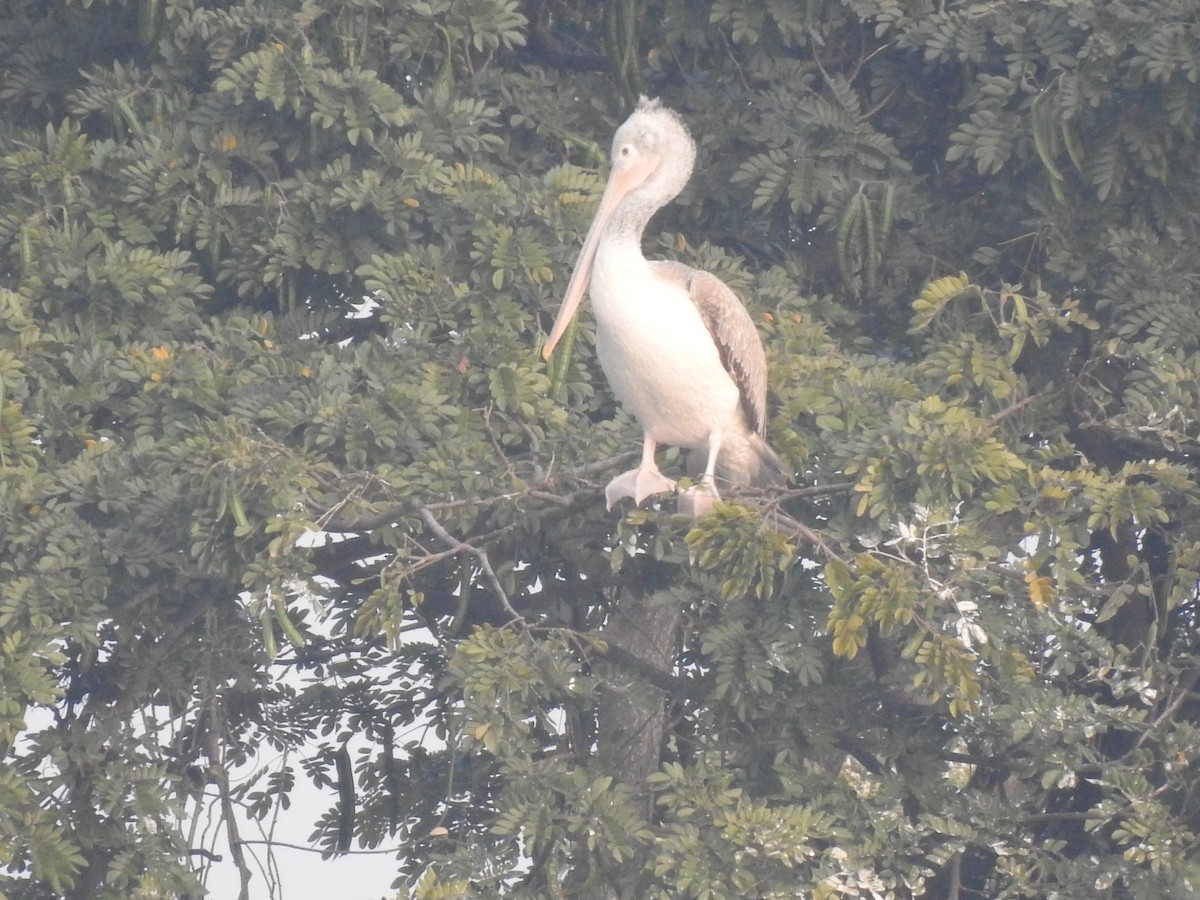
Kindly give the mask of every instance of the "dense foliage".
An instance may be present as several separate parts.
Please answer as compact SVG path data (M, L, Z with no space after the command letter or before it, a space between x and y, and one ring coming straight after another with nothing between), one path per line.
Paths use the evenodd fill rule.
M1191 898L1200 883L1200 320L1194 250L1200 229L1200 35L1195 1L895 2L891 0L224 0L3 0L0 21L0 747L0 897L200 897L216 851L240 874L243 898L268 896L243 835L248 817L274 823L304 779L328 793L312 842L327 855L396 847L397 897ZM681 111L701 145L696 177L652 225L646 252L713 270L738 290L761 325L774 393L770 438L797 474L785 493L735 498L698 522L675 515L673 502L607 514L599 488L638 444L636 425L614 404L593 356L589 321L548 369L537 352L601 188L608 140L640 92ZM221 847L197 822L220 819Z

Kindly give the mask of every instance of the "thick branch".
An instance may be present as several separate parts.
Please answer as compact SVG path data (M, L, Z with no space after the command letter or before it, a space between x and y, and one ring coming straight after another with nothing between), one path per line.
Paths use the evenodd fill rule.
M673 676L668 669L648 661L636 653L622 646L606 636L604 658L619 666L628 670L650 684L669 695L681 695L693 687L692 680Z

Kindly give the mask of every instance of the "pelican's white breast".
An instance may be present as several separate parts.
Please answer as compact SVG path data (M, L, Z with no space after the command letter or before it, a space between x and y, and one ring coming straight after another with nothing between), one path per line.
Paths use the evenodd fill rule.
M739 390L721 362L719 351L684 283L664 276L628 245L613 242L599 249L589 290L597 322L596 352L616 398L631 412L656 441L688 447L705 447L712 431L726 429L739 411Z

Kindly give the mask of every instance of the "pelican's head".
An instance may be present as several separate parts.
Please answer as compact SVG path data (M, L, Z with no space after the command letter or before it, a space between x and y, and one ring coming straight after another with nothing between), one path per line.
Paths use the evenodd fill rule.
M606 195L616 182L624 188L614 205L618 205L623 197L634 192L645 194L647 202L657 209L676 197L690 179L696 156L696 146L681 118L673 111L662 106L659 100L642 97L637 108L615 133L612 148L612 167Z
M596 252L602 237L618 210L628 199L645 217L641 224L654 212L679 194L691 176L696 156L695 144L679 116L661 105L659 100L642 97L636 110L616 131L613 142L611 172L595 217L590 226L574 270L560 311L542 352L543 358L548 358L572 319L589 285Z

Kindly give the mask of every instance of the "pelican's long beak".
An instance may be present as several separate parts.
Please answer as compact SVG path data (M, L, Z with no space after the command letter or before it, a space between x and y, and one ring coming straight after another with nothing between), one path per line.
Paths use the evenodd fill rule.
M570 323L590 285L595 258L598 247L616 209L629 193L644 182L657 163L656 159L644 156L630 164L616 163L601 198L598 210L589 228L569 283L565 297L550 334L542 350L542 359L548 359Z

